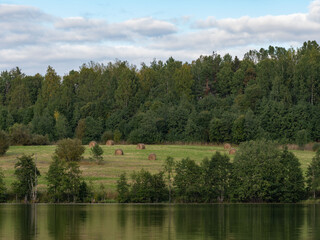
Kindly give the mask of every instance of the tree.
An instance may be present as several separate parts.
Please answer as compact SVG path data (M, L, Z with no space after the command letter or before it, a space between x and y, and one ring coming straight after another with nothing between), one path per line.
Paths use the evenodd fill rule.
M122 173L117 181L117 190L118 194L117 199L119 203L125 203L130 201L130 199L129 186L130 186L127 182L127 180L126 173Z
M48 194L54 202L59 202L63 200L64 188L65 177L66 163L65 161L60 159L57 155L56 155L52 157L53 160L49 167L49 169L46 178L48 182L47 186L48 188Z
M75 130L75 134L76 138L80 139L82 142L83 137L84 139L86 125L85 120L86 119L80 119L78 122L77 126Z
M167 173L167 178L169 193L169 203L171 203L172 195L172 181L173 173L175 165L175 162L173 158L169 156L168 156L165 161L164 166L163 164L164 172Z
M58 140L57 145L55 152L59 158L64 160L68 162L80 161L85 150L84 146L81 145L81 141L78 139L72 139L68 138L66 139Z
M239 144L241 142L245 141L246 138L245 133L245 117L242 115L241 115L233 122L232 131L232 136L233 142Z
M209 128L209 134L210 142L213 142L218 143L223 142L223 136L221 131L222 125L223 127L223 122L220 120L222 119L214 118L210 121Z
M175 175L173 184L175 187L175 191L177 195L177 199L178 199L184 202L197 202L201 201L201 188L200 184L199 177L201 174L201 170L200 166L195 163L195 161L188 158L184 159L180 160L182 161L176 163L175 168L176 175Z
M191 72L191 66L186 63L184 64L183 64L181 68L177 68L174 73L173 76L174 81L175 85L175 91L180 97L184 95L188 98L191 99L192 95L192 89L191 89L194 83L193 76Z
M59 113L55 115L55 135L57 139L62 139L67 137L70 136L69 127L69 125L67 119L64 115L57 112L55 113Z
M6 199L6 191L7 191L3 178L4 180L4 175L2 170L0 167L0 203L5 201Z
M318 150L312 160L307 169L307 174L306 172L307 178L307 185L309 190L312 191L313 195L313 198L316 198L316 194L320 189L320 150Z
M22 124L15 123L9 130L10 134L10 141L12 145L28 145L31 143L32 137L31 133L28 127Z
M230 158L226 155L222 155L220 152L216 152L210 159L206 158L202 161L201 168L202 173L203 197L206 202L213 202L217 201L219 202L223 202L228 192L230 185L231 180L232 166L230 162Z
M137 86L137 79L136 72L135 68L130 68L127 63L128 62L121 62L119 66L121 70L119 75L118 78L118 86L115 92L115 96L116 102L119 107L127 107L131 98L135 95Z
M103 156L102 158L103 153L103 149L97 144L93 146L90 150L90 154L92 155L93 159L95 159L98 164L101 164L103 161Z
M52 104L59 99L57 97L59 91L61 78L57 74L55 70L50 66L48 66L46 74L41 88L40 95L38 99L38 104L42 106L42 109L49 104Z
M55 120L53 116L53 113L51 114L49 109L47 108L45 109L44 109L42 114L35 113L35 114L32 120L32 131L35 133L42 135L49 135L50 140L54 140L55 130Z
M286 147L282 152L280 161L281 165L281 180L282 184L280 185L282 189L279 195L279 202L297 202L303 199L305 194L304 177L301 169L301 165L298 158L291 152L290 153Z
M305 145L306 144L307 144L309 140L308 136L308 132L304 129L303 130L299 130L296 134L296 142L302 150Z
M122 135L122 134L119 129L117 129L115 130L113 136L114 134L114 138L113 138L116 143L119 143L121 139Z
M36 201L37 193L37 188L36 190L37 182L37 177L40 176L40 173L34 162L34 157L31 155L24 155L22 156L17 158L17 162L15 165L15 170L14 175L18 178L16 179L18 180L13 183L16 194L20 196L20 197L24 197L24 201L26 202L31 199L34 203Z
M235 157L233 165L233 171L232 194L234 199L238 201L249 202L275 202L281 189L281 175L282 169L280 161L281 155L275 144L269 141L259 140L261 141L251 141L242 143Z
M152 174L148 171L142 169L138 172L134 172L131 176L132 180L130 195L131 202L144 203L156 203L161 202L167 199L167 194L166 187L164 179L163 172L155 173L157 174Z
M10 144L10 142L9 138L5 132L1 130L0 131L0 156L3 156L9 148Z
M65 169L65 175L63 183L64 192L65 192L67 196L68 202L70 202L70 197L72 197L73 202L76 202L79 195L80 188L82 184L82 180L81 176L82 172L81 173L80 167L78 163L73 161L74 162L68 162Z
M93 117L89 116L85 118L85 129L84 134L82 140L83 143L86 144L93 140L97 140L100 139L103 132L103 123L101 119L94 119Z

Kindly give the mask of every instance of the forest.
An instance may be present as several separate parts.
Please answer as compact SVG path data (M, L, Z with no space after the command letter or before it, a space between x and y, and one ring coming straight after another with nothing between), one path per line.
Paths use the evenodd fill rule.
M320 140L320 47L316 41L307 41L298 49L271 46L267 49L253 50L247 52L241 60L228 54L221 56L215 52L208 56L201 56L190 63L184 63L171 58L164 62L155 60L148 65L143 63L138 68L125 61L118 61L105 65L92 62L82 65L78 71L73 70L62 77L58 75L53 67L48 66L45 76L38 74L31 76L25 74L17 67L11 70L2 71L0 75L0 129L10 133L11 145L30 145L46 144L70 137L77 137L84 145L93 140L103 142L109 139L131 143L170 143L185 142L214 143L231 142L237 144L245 141L264 139L278 142L303 144Z

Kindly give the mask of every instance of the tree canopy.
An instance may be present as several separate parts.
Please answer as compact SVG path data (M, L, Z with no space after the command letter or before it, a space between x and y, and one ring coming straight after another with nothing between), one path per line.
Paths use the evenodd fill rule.
M298 49L275 47L271 46L267 49L251 50L241 60L228 54L224 56L214 53L208 56L201 56L190 63L184 63L171 58L164 62L155 60L148 65L143 63L140 68L132 65L125 61L119 61L105 65L96 63L83 64L78 71L72 70L61 78L50 65L44 77L39 74L32 76L26 75L18 68L0 72L0 130L8 131L15 124L23 124L31 134L46 135L52 142L60 139L77 137L84 143L102 138L104 132L108 132L120 141L154 143L184 141L201 142L223 142L227 141L237 143L264 138L270 140L276 140L283 143L294 143L303 144L307 141L320 141L320 125L318 121L320 114L320 47L316 41L307 41Z

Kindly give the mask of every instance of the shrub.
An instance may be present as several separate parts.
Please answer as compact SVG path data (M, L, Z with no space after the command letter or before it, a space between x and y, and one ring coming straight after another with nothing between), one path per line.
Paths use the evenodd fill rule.
M57 147L55 151L55 152L60 159L63 159L68 162L79 161L80 161L85 150L84 146L81 145L81 141L78 139L74 139L66 138L68 139L63 139L57 142Z
M280 185L281 177L281 167L280 158L281 152L279 151L274 143L267 141L261 140L259 141L251 141L242 143L239 150L235 156L233 164L233 182L232 186L233 190L233 196L237 201L250 202L275 202L277 199L277 193Z
M32 138L30 144L33 145L49 145L50 143L48 135L42 136L44 135L34 134L33 133Z
M6 199L6 188L3 180L4 176L2 171L0 167L0 203L5 201Z
M86 144L90 142L91 140L96 139L100 139L103 131L103 123L101 119L100 118L96 119L90 116L85 118L85 128L84 135L82 139L83 144Z
M314 152L318 151L320 148L320 143L314 143L312 149Z
M27 202L28 198L29 199L33 201L36 201L36 191L35 187L37 183L37 176L40 176L40 172L36 166L33 155L24 155L22 156L17 158L17 163L16 161L14 175L15 175L17 179L13 184L13 188L15 193L20 197L24 197L24 201Z
M153 202L154 203L161 202L167 200L168 196L168 192L165 184L164 175L163 171L152 175L149 171L142 169L138 172L134 172L131 177L132 178L131 191L130 195L131 197L131 202L142 203L149 203Z
M0 156L4 155L8 149L9 147L9 139L7 135L4 131L0 131Z
M127 181L126 173L122 173L120 176L119 180L117 180L117 189L118 195L117 199L119 203L125 203L130 201L130 197L129 188L130 186Z
M89 150L91 151L90 154L91 154L93 159L95 159L98 164L101 164L103 161L103 156L102 158L103 150L98 144L95 145Z
M296 143L300 146L298 147L303 148L305 144L307 144L309 139L308 138L308 134L307 130L303 130L305 129L298 131L296 134Z
M183 159L175 164L175 169L176 175L175 175L173 184L178 197L178 200L184 202L197 202L201 201L201 185L199 179L201 175L201 169L199 165L193 160L186 158L187 159Z
M240 144L240 148L234 159L233 166L233 182L231 185L233 189L233 196L235 200L247 202L296 202L302 200L304 197L304 180L299 160L291 153L286 148L281 152L275 144L269 141L262 140L258 141L251 141Z
M29 129L26 125L16 123L9 129L10 135L10 141L11 145L30 145L30 143L32 140L32 136Z
M121 139L122 135L122 134L117 128L114 132L114 141L117 143L119 143Z
M313 198L317 198L316 197L320 189L320 150L318 150L312 160L307 169L306 175L307 179L307 183L308 189L311 193L312 191Z
M109 140L112 140L113 138L113 132L111 131L106 131L102 134L101 138L101 142L103 143L105 143Z
M91 202L91 199L93 195L92 189L88 185L84 180L82 180L80 185L79 188L79 192L78 201L81 202Z

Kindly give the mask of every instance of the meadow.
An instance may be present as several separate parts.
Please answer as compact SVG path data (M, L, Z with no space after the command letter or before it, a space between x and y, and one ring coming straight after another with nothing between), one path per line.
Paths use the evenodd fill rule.
M134 171L138 171L143 168L153 173L160 171L167 156L171 156L177 161L188 157L199 163L206 157L210 158L216 151L228 154L227 150L224 150L223 146L195 145L146 145L146 149L142 150L136 149L136 145L123 145L101 146L104 152L103 157L104 162L101 166L95 162L90 160L90 149L87 145L83 159L80 163L80 167L84 179L90 183L97 190L102 183L109 192L114 192L116 188L116 183L121 173L125 172L130 175ZM44 190L46 187L46 181L45 177L52 159L56 146L50 145L48 146L11 146L5 155L0 158L0 166L3 170L5 179L6 186L10 188L12 183L15 179L14 172L14 166L18 157L24 154L34 154L37 166L41 174L38 183L39 190ZM289 150L297 156L300 161L304 173L315 154L311 151ZM114 153L119 147L124 151L124 155L115 157ZM158 156L156 161L147 160L150 153L154 153ZM229 155L232 162L235 155Z

